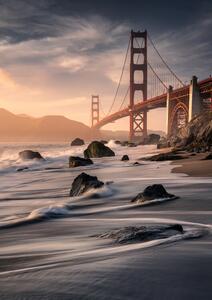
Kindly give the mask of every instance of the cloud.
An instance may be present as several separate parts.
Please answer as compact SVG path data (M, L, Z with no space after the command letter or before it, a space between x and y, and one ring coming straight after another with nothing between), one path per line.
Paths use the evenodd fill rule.
M134 27L133 21L119 21L110 19L97 14L60 14L50 9L55 6L55 1L17 1L15 7L13 0L4 1L0 0L0 67L3 73L0 72L0 85L4 86L4 93L0 90L0 97L13 104L14 108L33 114L55 113L60 112L72 118L79 118L83 121L89 123L90 111L90 94L99 93L107 111L112 101L119 79L129 35L130 28ZM211 23L211 18L203 15L195 24L184 26L183 30L167 30L153 37L160 52L172 68L183 80L188 80L194 74L200 77L206 77L210 70L211 55L210 57L211 42L209 38ZM118 96L118 108L129 82L129 67L123 75L123 83Z
M0 69L0 86L6 88L12 89L16 89L18 86L18 84L14 81L12 77L9 73L10 72L5 71L4 69Z

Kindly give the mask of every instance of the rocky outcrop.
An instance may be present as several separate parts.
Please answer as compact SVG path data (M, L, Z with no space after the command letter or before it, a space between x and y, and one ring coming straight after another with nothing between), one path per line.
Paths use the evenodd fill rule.
M142 193L140 193L130 201L132 202L141 203L152 200L159 199L166 199L164 198L175 199L176 197L177 196L167 193L166 189L164 188L162 184L153 184L155 185L147 186Z
M71 146L81 146L85 144L83 139L77 138L75 139L71 142Z
M69 168L72 168L81 166L85 166L93 164L93 161L90 159L86 159L84 158L71 156L70 158L69 156Z
M144 158L141 160L150 161L171 161L175 160L184 159L187 157L178 154L174 152L170 152L166 153L162 153L155 155L151 156L151 157Z
M44 160L44 159L39 152L37 152L30 150L25 150L20 152L19 153L19 157L23 160L30 160L35 159Z
M170 237L179 234L183 234L184 232L183 228L181 224L173 224L169 225L165 225L143 226L133 226L125 227L121 229L114 230L98 235L98 237L107 239L111 239L115 240L116 243L121 243L119 244L127 243L144 242L153 240L158 239L162 239Z
M176 148L182 148L186 150L198 152L208 151L211 149L212 145L212 112L205 112L193 118L185 127L180 129L176 135L171 137L169 141L170 141L170 145Z
M121 161L129 161L129 156L127 155L123 155L121 159Z
M149 134L144 140L141 144L150 144L148 145L153 144L158 144L158 143L160 139L160 135L152 133L153 134Z
M98 141L92 141L94 142L90 143L86 150L84 152L84 157L87 158L93 158L104 157L108 157L115 156L115 154L110 148L106 146L102 143Z
M87 192L92 189L96 189L101 188L104 184L101 180L100 182L96 176L91 176L85 173L82 173L76 177L73 182L72 185L70 192L70 195L71 197L83 195L86 191Z
M161 149L165 148L170 147L170 142L166 139L168 138L162 137L161 137L157 144L157 149Z

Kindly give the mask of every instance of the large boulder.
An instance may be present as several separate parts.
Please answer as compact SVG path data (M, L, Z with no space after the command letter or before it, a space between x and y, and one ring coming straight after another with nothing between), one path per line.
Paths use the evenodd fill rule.
M71 146L81 146L85 144L83 139L77 138L75 139L71 142Z
M20 152L19 153L19 157L23 160L30 160L35 159L44 160L44 159L39 152L37 152L30 150L25 150Z
M123 155L121 161L129 161L129 156L127 155Z
M196 116L184 127L180 129L177 133L169 139L171 146L178 148L183 148L187 150L193 150L198 151L202 149L205 149L205 151L209 150L212 146L212 112L205 112L201 114Z
M167 199L175 199L176 197L177 196L167 193L166 189L164 188L162 184L154 184L150 186L147 186L142 193L140 193L130 201L133 202L142 203L144 202L157 199L162 199L160 198Z
M72 185L70 192L70 197L79 196L92 189L96 189L101 188L104 184L101 180L100 182L96 176L91 176L85 173L82 173L76 177L73 182Z
M115 156L115 154L110 148L106 146L102 143L98 141L92 141L94 142L90 143L86 150L84 152L84 157L87 158L91 158L106 157Z
M72 168L81 166L85 166L93 164L93 161L91 159L87 159L79 157L70 156L69 159L69 168Z

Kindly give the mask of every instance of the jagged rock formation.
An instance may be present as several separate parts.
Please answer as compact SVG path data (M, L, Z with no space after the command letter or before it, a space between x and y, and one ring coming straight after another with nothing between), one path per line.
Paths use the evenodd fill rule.
M204 151L209 151L212 146L212 112L205 112L193 118L185 127L180 129L177 134L177 135L170 138L170 145L177 148L184 148L185 150Z

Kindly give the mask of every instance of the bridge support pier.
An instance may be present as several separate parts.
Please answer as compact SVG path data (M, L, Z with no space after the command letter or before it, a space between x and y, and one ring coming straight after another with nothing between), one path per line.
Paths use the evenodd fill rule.
M195 76L193 76L189 87L189 106L188 121L190 121L193 117L201 112L202 108L202 103L200 95L199 88L197 82L197 77Z
M166 105L166 132L167 138L170 134L170 119L171 115L170 104L171 92L173 91L173 87L171 86L169 86L169 88L167 92Z

